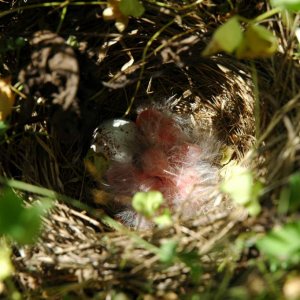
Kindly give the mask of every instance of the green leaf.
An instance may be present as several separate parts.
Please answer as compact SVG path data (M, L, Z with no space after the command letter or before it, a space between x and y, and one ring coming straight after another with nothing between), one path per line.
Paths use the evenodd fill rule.
M11 250L3 240L1 241L0 242L0 282L4 280L13 274L14 269L13 265L11 261Z
M278 210L279 212L284 214L288 212L293 212L297 211L300 207L300 172L296 172L298 173L295 173L290 176L288 181L288 185L286 186L281 190L279 203Z
M193 282L196 284L200 282L203 272L203 270L198 252L194 250L195 251L185 252L181 252L178 256L190 269L190 274Z
M15 40L15 42L16 48L20 48L25 46L26 44L26 40L22 37L17 37Z
M0 137L5 133L9 126L3 121L0 121Z
M142 16L145 10L143 5L137 0L121 0L120 5L119 3L119 8L123 15L128 16L138 17Z
M41 229L41 218L51 206L51 202L46 200L40 204L34 203L31 207L25 208L23 205L23 200L10 188L6 188L0 192L0 235L7 235L15 241L21 244L28 244L33 243L37 239Z
M164 199L162 193L158 191L150 191L146 192L137 192L134 196L132 201L132 205L135 210L139 213L143 215L148 218L152 217L164 201Z
M171 214L169 210L167 209L166 208L162 214L158 216L153 218L154 223L160 228L165 228L171 226L173 223L171 216Z
M269 260L273 265L285 267L288 266L296 265L300 263L300 221L297 222L289 223L278 229L274 229L256 243L259 249Z
M117 294L113 295L111 299L114 300L130 300L130 298L124 293L122 292L118 293L120 292L116 293Z
M67 44L74 48L79 48L79 43L75 35L69 35L69 36L66 42Z
M235 50L240 43L242 39L242 31L239 23L236 17L233 17L220 27L218 29L215 33L214 36L215 39L219 44L222 50L226 52L231 53Z
M254 200L250 202L245 206L250 216L256 216L260 214L261 210L261 206L257 200L258 199L254 199Z
M289 196L290 210L294 211L298 209L300 206L300 172L298 172L290 176L289 180L290 194Z
M23 200L15 194L11 188L6 188L2 190L0 190L0 235L6 234L10 232L15 225L17 221L20 217L24 209L22 206Z
M254 181L251 171L243 167L239 166L233 166L231 170L231 174L227 177L221 185L221 190L226 193L230 195L230 196L234 202L247 208L250 215L255 216L259 214L261 210L260 205L258 201L259 196L262 190L262 185L259 181Z
M290 11L296 12L300 11L300 0L271 0L271 5L275 7L281 7Z
M174 240L171 239L164 241L159 250L158 255L161 262L168 264L170 264L174 262L176 255L176 251L178 243Z
M243 35L241 27L237 17L232 17L224 24L219 27L215 32L210 42L204 50L202 55L207 56L212 55L221 51L224 51L228 53L232 53L235 51L242 41Z
M253 178L251 172L248 170L239 166L235 166L233 167L232 168L231 173L226 180L222 183L221 188L222 191L229 194L234 201L238 204L244 205L251 201L252 196Z
M245 31L243 40L240 44L236 52L237 58L242 59L264 58L272 56L277 50L278 46L278 42L276 37L269 30L264 27L260 25L250 25Z
M41 204L36 203L32 206L24 210L19 220L19 223L14 226L11 232L11 236L17 241L22 244L30 244L35 242L41 232L42 222L41 218L50 207L50 202L44 202Z

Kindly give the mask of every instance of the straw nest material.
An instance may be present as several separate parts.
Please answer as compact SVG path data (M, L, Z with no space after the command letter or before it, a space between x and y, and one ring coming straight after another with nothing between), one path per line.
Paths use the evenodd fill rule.
M101 17L103 7L83 6L79 8L70 6L58 34L54 33L61 16L55 8L39 8L26 10L0 19L2 24L7 24L3 36L23 36L29 41L16 58L6 55L5 69L13 75L14 82L21 81L28 99L19 99L19 107L12 117L14 138L1 146L1 174L54 190L89 205L90 211L85 211L70 203L56 202L55 207L44 221L44 231L35 246L16 247L14 257L17 284L27 298L42 298L59 299L67 293L82 300L98 293L99 300L119 290L134 296L143 294L146 299L178 299L182 294L214 288L218 285L216 270L224 260L233 258L230 243L237 234L248 226L269 222L272 218L264 210L261 219L247 221L245 214L226 201L207 214L198 216L184 223L177 221L169 228L140 233L130 231L113 223L119 230L110 228L112 220L104 215L105 208L95 202L94 194L97 184L85 169L84 158L91 142L93 130L105 119L122 116L129 107L128 118L134 118L136 107L153 102L162 102L169 98L174 99L173 113L193 116L205 132L210 132L222 145L233 149L232 160L241 161L249 157L243 164L251 166L269 188L263 199L270 204L278 195L278 188L299 164L298 154L299 134L299 65L287 54L292 45L287 43L280 21L273 22L274 30L280 31L283 54L256 63L258 87L253 80L253 74L246 62L239 62L222 54L211 58L202 58L200 54L217 26L227 18L210 1L181 10L177 1L170 1L162 8L146 0L146 12L141 19L130 19L128 29L122 35L115 30L113 23L104 22ZM195 255L201 260L201 282L195 285L191 268L182 259L168 265L160 260L156 250L169 238L177 242L177 253ZM34 59L40 55L46 60L61 56L72 66L72 73L63 74L64 79L54 77L54 71L43 68L42 62ZM261 133L255 140L254 93L255 87L259 90ZM265 9L265 3L258 1L258 5L250 11L256 16ZM248 10L247 4L236 2L240 15ZM71 37L76 40L74 48L65 43ZM255 144L257 152L248 152ZM21 4L16 1L14 7Z

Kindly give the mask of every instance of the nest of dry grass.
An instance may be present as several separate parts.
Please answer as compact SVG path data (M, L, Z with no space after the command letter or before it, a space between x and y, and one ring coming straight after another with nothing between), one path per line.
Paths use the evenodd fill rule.
M25 88L33 99L44 99L24 118L27 109L20 98L20 109L12 116L13 128L9 133L14 137L0 146L1 175L14 178L45 187L87 203L92 208L88 212L69 203L56 202L55 207L45 220L45 228L37 244L33 246L16 247L14 257L17 285L28 299L39 298L59 299L67 293L73 297L90 299L97 294L100 299L114 295L115 291L122 291L133 297L141 295L146 299L179 299L182 295L214 290L218 285L217 267L232 259L236 259L231 243L238 233L255 224L271 226L273 209L264 210L260 218L247 220L246 215L226 202L205 215L198 216L183 224L178 221L171 228L140 233L132 232L114 222L103 214L103 207L96 203L91 192L97 185L86 171L83 160L90 143L93 131L103 119L121 116L131 106L129 117L134 117L136 107L151 102L159 102L172 96L177 100L173 112L194 116L200 123L203 130L212 132L223 145L231 147L234 151L232 159L239 161L243 160L254 169L257 176L263 179L267 188L263 198L269 208L271 202L278 198L279 188L299 165L299 86L300 80L299 63L288 55L293 46L285 35L281 21L271 22L270 26L280 34L284 54L278 54L272 59L256 63L260 108L261 133L257 141L254 130L254 86L251 68L246 63L221 55L207 59L201 58L200 53L217 25L227 18L221 13L220 6L212 6L207 2L183 11L177 10L177 2L167 1L171 8L164 9L150 2L145 2L146 12L142 19L131 19L128 28L124 34L117 33L112 24L103 21L101 17L102 7L70 7L68 12L71 17L66 17L58 35L65 40L72 35L76 37L78 47L72 52L78 63L80 79L76 98L67 112L61 109L64 103L54 105L48 89L40 90L34 85L44 83L43 78L29 83L35 74L31 73L32 53L38 49L28 44L14 60L9 52L5 57L6 71L10 71L16 83L21 78L26 79ZM0 19L6 26L2 36L24 36L30 40L33 33L45 29L54 32L61 16L55 8L38 8ZM196 253L202 267L200 284L193 281L192 270L182 259L168 265L160 260L156 250L168 239L176 240L178 254ZM264 1L257 1L257 6L251 6L251 14L256 15L266 9ZM234 4L240 14L244 14L249 8L245 3L238 1ZM255 143L257 151L248 152ZM114 231L108 224L119 229ZM21 4L15 1L14 6Z
M78 296L83 295L88 296L90 290L106 292L109 296L113 290L120 290L136 296L140 294L166 297L167 294L179 295L193 291L203 292L207 287L213 288L212 279L214 271L224 258L228 257L230 249L223 248L222 244L230 240L229 234L237 233L236 224L242 219L236 212L226 211L218 211L212 212L207 216L200 216L186 224L178 224L167 230L158 230L141 234L130 232L124 227L116 231L108 231L104 228L102 223L88 216L84 213L71 209L65 205L57 203L56 208L45 221L45 230L38 244L33 247L25 247L18 250L19 252L15 259L15 264L18 269L17 278L22 285L30 289L26 294L33 296L40 297L42 293L51 299L60 298L69 291ZM188 253L199 252L200 260L194 263L201 263L203 273L201 283L196 287L192 287L190 269L181 261L170 264L162 263L155 251L170 237L179 244L178 251L182 253Z

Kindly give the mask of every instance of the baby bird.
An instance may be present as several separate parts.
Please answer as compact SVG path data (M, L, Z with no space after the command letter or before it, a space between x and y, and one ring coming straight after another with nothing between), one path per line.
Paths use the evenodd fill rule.
M110 164L104 175L105 189L114 195L114 201L125 208L116 215L123 223L131 227L140 227L145 228L152 225L145 220L140 223L140 218L131 206L131 198L138 191L158 190L163 194L165 201L165 206L175 213L180 213L183 218L193 217L196 213L208 211L214 204L216 189L219 180L218 175L218 168L213 164L218 154L218 144L211 139L201 137L200 130L197 126L192 129L184 118L163 112L156 108L147 108L139 111L135 122L122 119L107 120L96 129L94 136L94 142L91 148L97 153L101 153L108 157Z

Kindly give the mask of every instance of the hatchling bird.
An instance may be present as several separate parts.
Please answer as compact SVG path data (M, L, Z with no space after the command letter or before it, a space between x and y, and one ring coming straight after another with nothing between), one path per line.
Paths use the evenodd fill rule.
M162 110L155 106L145 107L138 110L136 119L134 121L123 119L112 119L105 121L95 130L93 143L91 147L93 152L102 154L109 160L109 165L103 175L102 181L102 188L112 194L116 205L122 207L116 216L121 222L131 227L147 228L152 226L151 222L143 218L132 209L131 202L132 198L136 192L158 191L162 193L165 201L164 206L174 213L179 213L184 218L189 218L214 206L217 198L217 186L219 181L218 168L215 162L219 153L219 143L212 137L204 138L197 126L191 126L189 120L180 115Z

